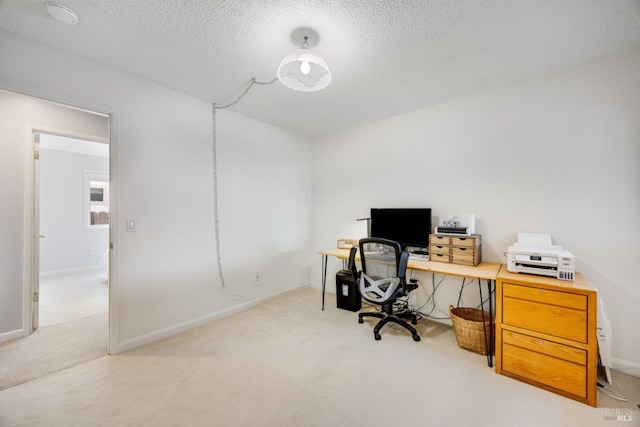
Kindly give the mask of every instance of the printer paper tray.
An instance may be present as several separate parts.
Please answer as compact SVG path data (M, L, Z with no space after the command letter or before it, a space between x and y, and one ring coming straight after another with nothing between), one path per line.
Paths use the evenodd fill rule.
M557 277L557 269L555 268L543 266L530 266L519 264L517 262L515 269L516 272L531 274L537 275L541 275L553 277Z

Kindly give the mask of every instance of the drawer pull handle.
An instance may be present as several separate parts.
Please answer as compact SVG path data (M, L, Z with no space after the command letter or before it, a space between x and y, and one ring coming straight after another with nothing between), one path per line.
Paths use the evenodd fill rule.
M537 341L538 345L543 345L544 343L544 341L543 340L539 340Z
M544 290L542 289L540 289L539 292L539 294L544 294Z

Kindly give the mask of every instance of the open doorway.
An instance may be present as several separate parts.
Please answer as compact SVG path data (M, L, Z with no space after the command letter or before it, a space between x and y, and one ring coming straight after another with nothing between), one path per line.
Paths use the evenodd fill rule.
M111 115L0 89L0 104L6 114L0 125L3 177L11 177L2 181L2 207L0 214L4 225L1 242L3 283L0 287L0 358L3 362L0 371L0 390L61 370L79 363L107 355L109 350L110 295L112 278L106 276L114 267L104 255L104 243L99 245L85 241L72 246L76 248L82 244L86 264L51 265L44 257L40 268L40 248L42 244L52 244L63 225L46 226L40 231L40 186L41 160L45 167L53 164L51 155L63 153L50 147L40 148L40 136L45 134L101 143L109 157L111 153ZM41 309L40 272L82 272L83 267L98 274L102 292L99 315L71 310L68 306L55 308L58 314L71 314L75 319L42 316L46 325L39 324ZM95 212L94 217L105 219L104 208L108 207L108 222L112 222L114 191L108 185L113 178L110 174L110 162L107 156L107 178L91 173L103 171L103 167L85 166L72 174L74 182L61 191L56 198L65 202L54 205L59 215L75 216L84 231L85 199L89 201L86 211ZM71 172L71 166L54 167L55 178ZM92 224L102 226L110 247L110 224ZM69 252L52 246L52 255L61 257ZM82 295L76 288L68 289L66 294L74 298ZM88 308L92 303L86 299L78 305L83 309ZM46 302L56 304L45 292L42 296ZM73 193L77 203L65 198ZM61 233L63 241L71 233ZM95 189L92 203L91 188Z
M104 143L44 133L40 133L33 139L39 142L37 163L38 187L36 204L39 220L39 280L38 301L34 306L33 329L81 320L98 321L94 316L101 316L106 321L108 311L109 257L109 145Z

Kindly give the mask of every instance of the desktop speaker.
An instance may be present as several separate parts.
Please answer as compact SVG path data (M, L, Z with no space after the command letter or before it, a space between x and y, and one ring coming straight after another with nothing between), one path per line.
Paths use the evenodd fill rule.
M339 270L336 275L336 290L337 308L355 312L359 311L361 308L361 295L360 295L356 280L351 270Z

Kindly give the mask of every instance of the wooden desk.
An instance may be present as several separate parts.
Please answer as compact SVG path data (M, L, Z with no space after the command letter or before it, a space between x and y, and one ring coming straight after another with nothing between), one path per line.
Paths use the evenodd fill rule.
M408 264L408 269L419 271L450 275L461 277L467 277L476 278L484 280L495 280L502 265L497 263L487 263L483 262L475 266L470 266L455 264L432 261L428 261L410 258ZM325 260L330 256L346 261L349 257L350 249L330 249L318 252ZM359 261L359 256L356 254L356 260ZM323 275L327 274L323 267Z
M486 280L489 299L489 313L490 337L485 336L485 342L487 346L487 362L489 367L493 367L493 345L494 341L493 322L493 305L491 296L495 286L495 282L502 264L494 263L481 263L476 266L470 266L415 259L410 259L408 263L408 269L425 272L461 277L477 278L481 304L482 313L484 314L484 304L482 291L481 280ZM322 310L324 310L325 298L327 261L329 256L335 257L344 261L349 259L350 250L346 249L330 249L318 252L322 257ZM355 260L359 260L358 255Z

